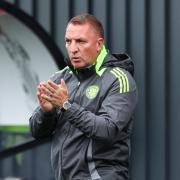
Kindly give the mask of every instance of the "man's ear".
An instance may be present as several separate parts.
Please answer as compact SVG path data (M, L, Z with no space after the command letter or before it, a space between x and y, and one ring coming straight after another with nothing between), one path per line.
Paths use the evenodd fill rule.
M103 38L99 38L97 42L97 51L99 52L103 47L104 43L104 39Z

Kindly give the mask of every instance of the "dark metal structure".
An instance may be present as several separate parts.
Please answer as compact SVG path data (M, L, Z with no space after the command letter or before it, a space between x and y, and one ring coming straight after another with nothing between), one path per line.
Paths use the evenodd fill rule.
M135 76L139 90L139 103L135 113L134 130L132 138L132 157L131 180L179 180L180 172L179 173L180 161L180 141L178 137L180 136L180 113L179 109L180 105L180 81L179 79L180 73L179 69L180 65L180 13L179 9L180 5L180 0L151 0L149 1L143 0L62 0L8 0L6 1L12 3L33 17L52 37L64 55L66 54L64 46L64 35L66 24L70 18L74 15L86 12L94 14L102 21L105 28L106 45L113 53L120 52L127 52L132 58L135 64Z

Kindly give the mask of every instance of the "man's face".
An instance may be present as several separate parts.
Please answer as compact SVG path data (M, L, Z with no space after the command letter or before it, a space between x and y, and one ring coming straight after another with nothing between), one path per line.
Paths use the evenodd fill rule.
M99 34L93 29L92 25L91 25L87 23L85 24L80 25L78 24L69 24L67 27L65 36L66 46L67 51L72 64L75 68L79 69L87 67L95 63L97 57L103 45L103 38L101 38Z

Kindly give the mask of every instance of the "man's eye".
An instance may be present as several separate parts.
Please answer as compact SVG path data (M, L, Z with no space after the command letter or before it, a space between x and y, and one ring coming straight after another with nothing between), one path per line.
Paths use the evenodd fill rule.
M86 42L87 41L79 40L78 43L81 44L85 44Z
M65 40L66 44L70 44L70 40Z

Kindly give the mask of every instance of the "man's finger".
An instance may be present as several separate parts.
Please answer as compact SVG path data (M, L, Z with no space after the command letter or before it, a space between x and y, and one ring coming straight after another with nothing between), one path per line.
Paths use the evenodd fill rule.
M61 86L66 89L67 89L66 83L65 83L64 79L61 79Z
M58 85L52 81L50 80L48 80L48 85L52 88L56 90L57 88L58 90Z

